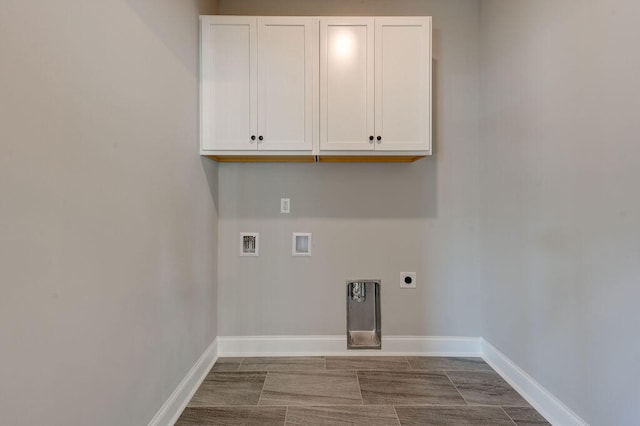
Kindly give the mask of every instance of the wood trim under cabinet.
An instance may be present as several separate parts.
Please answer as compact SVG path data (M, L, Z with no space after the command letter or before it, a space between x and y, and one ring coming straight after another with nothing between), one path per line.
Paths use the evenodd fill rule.
M207 155L205 156L219 162L242 162L246 163L267 162L315 162L315 156L311 155L289 156L267 155L258 156L254 155Z
M362 163L377 163L388 162L392 163L409 162L413 162L425 157L424 155L420 156L413 155L405 156L396 155L390 156L326 156L320 155L318 162L339 162Z
M280 163L320 162L347 163L406 163L413 162L426 157L423 155L418 156L414 155L370 156L354 156L346 155L342 156L338 155L324 156L319 156L316 160L316 156L305 155L301 156L265 155L204 155L207 157L219 162L254 163L261 163L265 162Z

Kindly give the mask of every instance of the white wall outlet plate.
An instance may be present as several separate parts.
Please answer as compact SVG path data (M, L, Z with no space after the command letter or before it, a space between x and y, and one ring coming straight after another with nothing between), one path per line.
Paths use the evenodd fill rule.
M292 235L292 256L311 256L311 251L312 233L302 233L294 232Z
M259 233L255 232L240 232L240 256L259 256Z
M416 273L414 272L401 272L400 275L400 288L406 289L415 288L416 288Z
M288 198L281 198L280 203L280 212L286 214L290 213L290 199Z

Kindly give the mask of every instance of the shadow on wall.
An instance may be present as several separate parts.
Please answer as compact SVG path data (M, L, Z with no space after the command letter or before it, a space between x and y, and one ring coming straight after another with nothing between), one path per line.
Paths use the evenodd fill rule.
M362 218L395 218L404 217L408 218L435 217L437 213L437 163L434 157L428 157L411 164L318 164L318 187L313 190L314 197L310 197L308 211L300 211L300 215L328 217L336 216ZM326 180L332 184L327 185L323 184Z
M201 157L202 166L206 176L209 189L216 213L219 214L219 196L218 173L218 164L211 160L206 157Z
M273 164L220 164L220 179L222 203L219 218L249 219L254 218L281 218L278 198L287 197L291 199L292 217L320 218L341 217L364 219L369 218L410 218L433 217L437 216L437 163L435 157L429 157L413 163L395 164L386 163L376 164L357 163Z

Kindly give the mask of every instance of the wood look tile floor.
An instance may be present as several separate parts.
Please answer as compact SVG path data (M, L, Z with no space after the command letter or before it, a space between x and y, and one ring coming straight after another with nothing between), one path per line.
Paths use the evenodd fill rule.
M480 358L352 356L337 357L276 357L220 358L213 367L175 425L365 425L369 426L388 425L548 425L545 419Z

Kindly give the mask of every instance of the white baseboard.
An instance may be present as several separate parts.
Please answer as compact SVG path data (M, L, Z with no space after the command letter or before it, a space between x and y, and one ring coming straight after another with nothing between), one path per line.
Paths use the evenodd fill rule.
M218 355L223 356L266 356L355 355L364 356L387 355L429 355L452 356L481 356L482 346L482 339L478 337L432 337L410 336L383 336L381 350L347 350L346 336L338 335L328 336L218 336Z
M219 356L231 357L270 356L350 355L355 356L395 355L448 356L480 356L553 425L574 426L587 426L586 422L582 419L502 353L481 337L432 337L410 336L383 336L382 350L346 350L346 336L326 336L219 336L205 351L151 421L148 426L173 425L196 391Z
M519 393L542 415L553 425L572 426L584 426L588 424L552 394L502 353L482 338L482 345L483 359Z
M163 405L151 421L148 426L173 426L182 412L218 358L218 344L216 339L204 352Z

